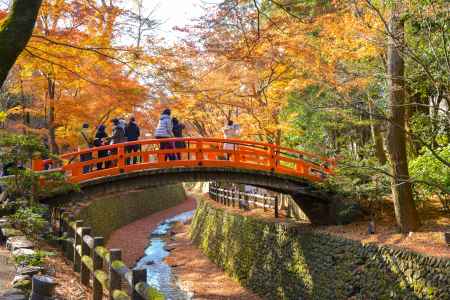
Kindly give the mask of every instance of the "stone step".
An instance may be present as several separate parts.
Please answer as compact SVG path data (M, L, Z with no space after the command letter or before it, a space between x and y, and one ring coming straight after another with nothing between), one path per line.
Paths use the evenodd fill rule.
M6 245L7 249L8 249L13 252L18 249L33 249L34 247L34 243L30 241L24 236L14 236L16 237L11 237L7 239Z
M14 257L23 256L30 256L36 254L36 251L32 249L25 248L21 248L13 251L12 254Z
M0 300L27 300L27 298L23 292L19 289L13 288L14 289L9 289L5 291L0 291Z

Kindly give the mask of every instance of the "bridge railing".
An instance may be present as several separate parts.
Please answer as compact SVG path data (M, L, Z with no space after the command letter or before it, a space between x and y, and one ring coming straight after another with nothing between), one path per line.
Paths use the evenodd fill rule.
M311 181L319 181L328 175L332 174L335 163L333 159L328 158L309 153L282 147L272 144L234 139L204 138L172 138L170 139L154 139L137 141L86 149L61 155L59 161L47 160L33 160L33 169L39 171L50 169L60 170L65 173L72 182L80 182L95 178L148 169L186 167L228 167L246 169L269 171L277 173L303 177ZM166 149L168 144L181 147L180 148Z
M83 285L92 287L92 300L101 300L105 295L111 300L146 300L153 299L159 293L147 284L147 269L130 270L121 259L122 252L118 249L106 249L104 245L104 237L92 237L90 227L85 227L82 220L74 220L73 215L59 210L54 215L58 225L58 231L65 257L72 262L74 271L80 274L80 280ZM128 291L123 290L124 285Z
M279 197L277 196L262 195L253 193L240 192L237 188L223 188L218 184L214 182L209 182L209 188L208 193L210 198L217 202L221 203L222 205L239 208L240 209L250 210L253 205L253 208L263 208L264 212L269 209L273 209L275 218L279 218L279 209L280 211L279 202Z

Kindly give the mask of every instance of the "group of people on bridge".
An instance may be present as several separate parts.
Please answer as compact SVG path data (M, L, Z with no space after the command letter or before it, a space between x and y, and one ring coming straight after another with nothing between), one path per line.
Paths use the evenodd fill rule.
M89 127L87 123L83 124L80 134L81 138L79 144L80 148L85 148L100 147L108 145L118 144L133 141L137 141L141 135L139 126L137 125L134 117L130 117L128 122L123 118L115 118L111 120L112 126L112 132L110 136L106 133L106 126L102 124L98 126L97 130L96 130L94 139L90 138ZM117 149L113 149L109 150L98 150L98 158L102 158L117 154ZM99 170L112 167L114 163L113 161L106 161L105 163L101 162L97 163L97 169ZM92 152L88 152L80 155L80 161L83 162L93 159ZM130 145L126 147L126 152L139 151L139 145ZM87 165L83 167L83 173L87 173L91 171L92 167L93 166ZM133 158L133 163L137 163L137 157ZM130 159L127 163L131 163Z
M89 126L87 123L83 124L81 132L80 149L83 149L123 143L138 141L141 135L140 129L134 117L130 117L128 122L123 118L116 118L111 120L113 127L110 135L107 134L107 127L102 124L97 127L94 139L90 139ZM161 114L158 124L154 132L154 137L157 139L182 138L185 127L176 117L171 117L171 109L165 109ZM235 139L239 137L240 133L240 127L232 121L228 120L226 125L223 129L224 138L229 139ZM160 141L160 150L180 149L186 148L186 143L183 141ZM98 158L104 158L118 153L116 148L105 150L98 150ZM117 161L106 161L96 163L97 170L114 167ZM141 145L138 143L126 145L125 149L127 153L135 152L139 152ZM182 160L182 153L169 153L165 155L165 160ZM92 160L93 156L92 152L87 152L80 155L80 162L84 162ZM133 159L128 158L125 164L137 164L140 160L140 156L134 156ZM224 143L223 148L227 150L234 150L236 145L229 143ZM83 173L87 173L92 171L93 165L85 165L83 168ZM230 159L229 155L224 159Z

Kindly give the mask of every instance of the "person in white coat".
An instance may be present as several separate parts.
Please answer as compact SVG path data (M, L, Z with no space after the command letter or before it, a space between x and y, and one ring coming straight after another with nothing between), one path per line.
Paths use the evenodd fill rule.
M224 138L227 139L235 139L239 138L240 134L240 127L238 124L234 124L233 120L228 120L227 124L223 129ZM235 150L237 149L237 145L232 143L224 143L224 150ZM227 159L230 159L230 153L227 153Z
M171 110L169 109L165 109L162 113L157 127L155 131L155 138L160 139L165 139L174 137L173 132L173 127L171 117ZM163 150L174 149L174 143L172 142L161 142L160 145L160 149ZM166 154L165 156L165 160L175 160L175 154Z

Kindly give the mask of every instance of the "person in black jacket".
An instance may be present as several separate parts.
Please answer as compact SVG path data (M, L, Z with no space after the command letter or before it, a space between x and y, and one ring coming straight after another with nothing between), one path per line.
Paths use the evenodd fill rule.
M107 144L107 140L108 136L106 132L106 126L102 124L98 126L95 137L94 144L95 147L99 147L104 146ZM102 150L98 151L98 158L103 158L108 156L108 150ZM98 164L97 162L97 170L99 170L103 169L103 162L99 162ZM109 165L106 161L105 166Z
M172 120L172 130L174 137L179 138L183 137L183 136L182 132L185 127L184 124L180 123L176 117L175 116ZM177 149L181 149L186 148L186 143L183 141L176 141L175 144L175 148ZM181 153L176 153L176 156L177 160L181 160Z
M138 125L137 125L134 117L131 117L128 124L127 125L125 131L125 135L130 143L130 141L136 141L139 139L140 135L140 129ZM128 153L135 152L139 152L140 148L140 144L136 144L134 145L130 145L126 147L126 149ZM136 164L138 161L138 157L134 155L133 160L133 164ZM127 159L127 164L130 164L130 159Z

